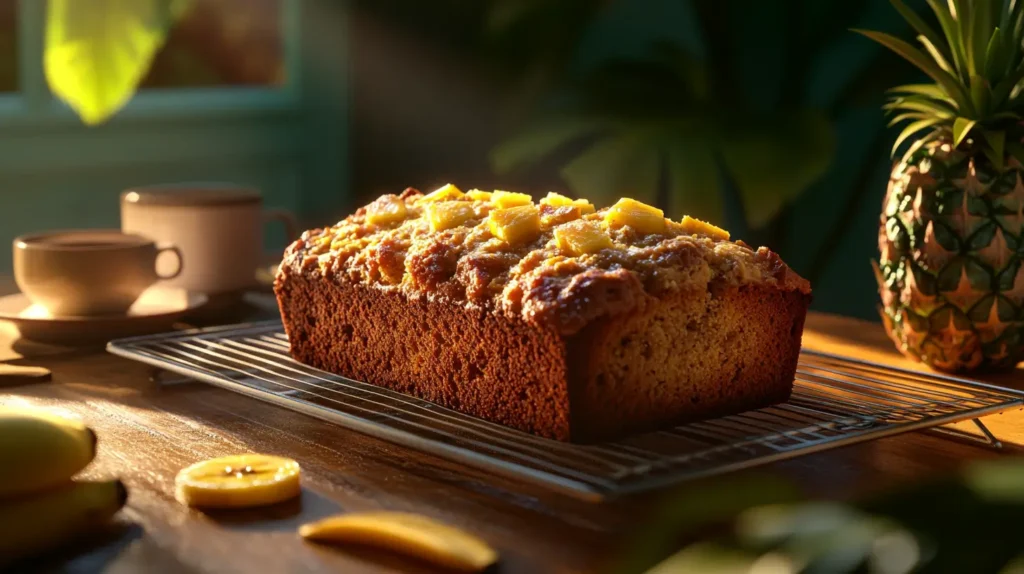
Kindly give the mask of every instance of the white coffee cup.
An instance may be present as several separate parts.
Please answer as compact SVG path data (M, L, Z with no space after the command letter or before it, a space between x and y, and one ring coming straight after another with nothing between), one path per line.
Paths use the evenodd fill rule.
M182 183L131 188L121 194L121 227L124 232L142 235L160 243L174 244L181 251L187 264L178 277L164 283L169 286L210 294L237 292L250 288L256 283L256 271L263 258L263 232L266 221L280 221L285 225L289 242L296 238L297 226L293 214L284 210L263 210L261 193L255 188L223 183ZM175 261L162 258L157 261L157 271L165 275L174 270Z

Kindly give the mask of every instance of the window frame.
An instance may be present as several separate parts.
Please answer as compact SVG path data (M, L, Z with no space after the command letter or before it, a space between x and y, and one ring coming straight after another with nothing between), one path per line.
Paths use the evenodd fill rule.
M126 105L104 125L115 126L141 122L158 122L247 117L267 117L271 115L296 113L302 102L301 0L282 0L280 17L285 69L285 84L279 87L217 87L146 89L138 91ZM62 127L77 128L83 124L70 107L53 95L45 78L44 61L46 2L42 0L17 0L18 68L18 91L0 94L0 128L35 127L57 128Z

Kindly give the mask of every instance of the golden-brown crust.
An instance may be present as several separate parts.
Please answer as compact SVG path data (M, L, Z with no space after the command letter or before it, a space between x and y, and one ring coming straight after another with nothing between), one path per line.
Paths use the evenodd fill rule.
M711 284L738 286L759 285L809 294L809 284L786 266L777 255L763 247L755 251L745 244L702 234L693 234L680 224L666 220L662 232L642 234L628 226L612 228L604 224L607 208L585 215L576 204L558 207L542 203L540 208L542 227L537 237L514 243L494 237L487 223L488 215L497 209L492 201L464 196L444 201L461 203L471 210L470 218L451 228L434 231L426 214L430 201L411 187L398 196L385 195L334 226L308 231L288 248L282 265L298 272L319 274L326 281L361 284L378 290L402 292L408 299L442 300L557 329L568 336L600 317L614 315L670 292L706 291ZM554 230L577 219L601 223L612 241L611 247L587 254L568 254L554 238ZM369 214L390 203L401 209L401 217L384 221L371 221Z
M491 208L479 201L468 202L474 217L452 228L432 232L421 217L423 196L411 188L398 196L386 196L331 228L310 231L289 247L274 284L294 358L306 364L418 397L487 420L554 439L590 442L686 421L733 413L786 400L791 391L805 315L810 300L809 285L769 250L705 235L692 235L667 223L664 232L641 234L627 227L609 231L613 246L583 256L568 254L548 230L519 244L503 244L481 223ZM400 211L406 218L383 226L368 223L369 214L387 209ZM564 224L560 207L540 211L540 220ZM596 222L607 212L603 210L581 217Z

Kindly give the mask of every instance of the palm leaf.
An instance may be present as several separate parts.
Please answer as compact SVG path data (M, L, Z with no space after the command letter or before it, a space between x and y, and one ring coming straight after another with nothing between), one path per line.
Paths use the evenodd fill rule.
M954 147L959 147L967 137L972 129L977 123L977 121L961 117L959 117L954 120L953 129L953 143Z
M942 120L937 118L928 118L930 119L919 120L908 125L903 129L893 145L891 155L894 156L897 150L909 137L918 132L942 122Z
M956 68L962 81L964 81L968 78L966 66L966 55L964 51L958 25L956 21L952 16L946 4L940 0L926 0L939 21L951 53L954 65Z
M742 198L747 221L754 228L761 228L774 217L784 205L824 175L833 161L836 140L833 125L823 113L805 110L788 116L773 118L765 122L748 122L734 130L725 132L722 142L722 159Z
M949 73L942 69L918 50L906 42L888 34L863 30L854 30L885 46L922 70L943 87L946 91L957 103L962 113L973 115L974 111L970 101L961 84Z
M669 189L668 202L666 215L673 219L678 219L685 214L720 225L725 225L723 213L723 201L719 163L712 148L699 138L678 136L666 142L666 161Z
M561 117L546 119L524 130L503 142L492 151L490 156L491 164L497 173L502 174L536 162L574 141L588 136L608 127L608 122L582 117Z
M657 203L657 192L661 170L659 136L648 127L628 128L599 140L562 168L561 175L568 185L577 195L591 197L596 204L611 204L619 198L627 196L653 205Z

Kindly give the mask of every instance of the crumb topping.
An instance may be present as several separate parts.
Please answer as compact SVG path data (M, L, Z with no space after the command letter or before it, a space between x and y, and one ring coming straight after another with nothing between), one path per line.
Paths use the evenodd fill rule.
M727 231L687 216L680 223L664 218L661 210L627 198L600 210L585 200L575 200L553 193L535 203L528 194L473 190L466 193L449 184L425 196L411 187L399 195L384 195L333 226L307 231L287 249L281 272L314 273L330 280L357 283L380 289L401 291L409 297L445 300L552 326L564 333L576 332L593 319L637 309L645 300L672 292L708 290L709 286L762 284L809 293L810 284L787 267L778 255L763 247L754 250L741 241L730 241Z

